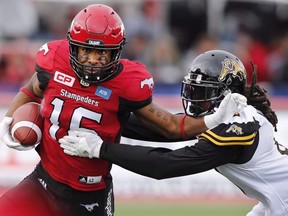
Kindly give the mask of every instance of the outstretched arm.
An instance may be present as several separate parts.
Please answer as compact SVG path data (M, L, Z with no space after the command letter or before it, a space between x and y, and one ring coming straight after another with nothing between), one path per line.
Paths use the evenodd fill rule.
M240 146L230 146L226 147L214 145L206 140L204 139L200 141L194 146L189 146L175 150L164 148L159 148L140 146L136 146L121 144L114 144L102 141L102 140L97 134L83 131L75 131L75 136L66 136L59 140L60 144L66 154L73 156L75 156L95 158L93 157L105 159L124 168L136 173L153 178L158 179L170 178L180 176L188 175L206 171L221 165L235 160L237 151Z
M129 118L127 123L122 133L122 136L127 138L145 141L162 142L172 142L185 141L185 139L181 137L177 139L169 139L164 136L158 132L146 126L136 115L132 113ZM190 140L195 139L195 136L193 136L186 139ZM182 113L178 113L180 114L175 114L180 116L184 114Z
M166 110L157 105L152 103L136 111L135 114L139 120L140 126L134 123L133 128L140 128L139 131L146 130L145 127L153 133L149 132L146 133L154 136L154 138L158 135L162 141L184 140L191 139L196 136L200 134L209 128L212 128L223 122L224 119L232 117L236 112L239 112L239 107L247 105L245 97L239 94L235 93L228 93L222 101L219 107L215 113L203 117L193 118L189 116L184 115L174 115ZM133 139L139 139L135 133ZM157 141L159 140L154 140L149 137L151 139L148 141ZM141 135L139 135L139 136L141 140Z
M188 146L175 150L164 148L157 148L142 146L134 146L122 144L113 144L104 142L100 152L100 158L105 159L126 169L139 174L157 179L162 179L182 176L194 174L206 171L217 167L231 161L235 154L235 147L222 147L200 142L194 146Z
M136 111L135 114L145 126L151 130L155 132L168 139L182 139L180 138L186 139L197 135L206 130L207 128L202 118L204 117L194 118L187 116L183 119L184 115L175 115L166 110L155 103L152 103Z

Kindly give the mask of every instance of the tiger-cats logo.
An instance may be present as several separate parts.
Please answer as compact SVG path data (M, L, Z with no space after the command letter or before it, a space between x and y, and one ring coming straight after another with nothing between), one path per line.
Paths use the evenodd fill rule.
M232 124L226 131L227 133L231 132L236 134L237 135L242 135L243 133L243 132L242 128L234 124Z
M246 78L246 72L245 68L242 67L234 60L228 58L221 62L222 64L222 69L219 77L219 81L224 81L227 75L230 74L234 77L238 76L239 80L247 79Z

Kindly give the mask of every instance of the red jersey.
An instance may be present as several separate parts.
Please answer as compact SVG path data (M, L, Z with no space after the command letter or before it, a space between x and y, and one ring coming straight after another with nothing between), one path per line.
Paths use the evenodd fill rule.
M58 141L62 137L69 134L69 130L82 129L89 130L97 132L104 141L111 142L119 142L122 129L132 111L143 107L151 103L153 90L153 79L143 64L123 59L121 61L119 73L113 78L107 81L97 84L93 84L88 87L81 86L78 78L70 66L69 59L69 46L67 40L60 40L44 44L40 49L36 56L38 78L41 84L45 83L42 113L45 119L43 135L42 141L40 145L40 151L41 163L46 170L55 180L68 185L76 189L86 191L97 190L105 188L105 178L109 173L111 168L111 164L105 160L74 157L65 154ZM43 81L43 76L48 79Z

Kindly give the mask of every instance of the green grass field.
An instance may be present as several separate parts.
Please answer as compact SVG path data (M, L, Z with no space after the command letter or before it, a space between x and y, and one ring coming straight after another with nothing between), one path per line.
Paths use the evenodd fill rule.
M115 216L245 216L252 208L252 204L206 204L180 204L178 203L174 204L168 203L170 204L161 204L163 203L158 204L156 203L152 204L126 203L120 203L116 205Z

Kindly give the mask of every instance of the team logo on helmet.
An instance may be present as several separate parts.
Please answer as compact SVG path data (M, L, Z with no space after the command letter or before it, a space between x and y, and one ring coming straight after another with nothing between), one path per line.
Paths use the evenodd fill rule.
M244 68L242 67L234 60L228 58L221 62L222 64L222 69L219 77L219 81L221 81L225 80L225 79L228 74L232 74L233 78L234 77L238 76L241 81L246 78L246 73Z

